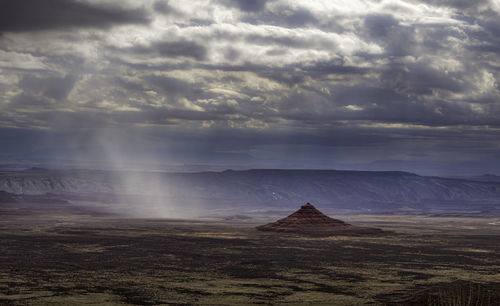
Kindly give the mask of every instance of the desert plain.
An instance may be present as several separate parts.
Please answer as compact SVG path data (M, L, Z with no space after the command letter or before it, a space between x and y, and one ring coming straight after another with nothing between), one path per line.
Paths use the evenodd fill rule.
M286 233L261 232L254 228L266 220L189 220L130 218L120 218L108 216L68 215L51 214L31 216L25 212L17 215L15 209L3 209L0 218L0 305L65 305L69 304L110 305L231 305L242 304L315 305L498 305L500 298L500 216L488 214L446 215L342 215L341 219L352 224L380 228L391 233L375 236L344 236L312 237Z

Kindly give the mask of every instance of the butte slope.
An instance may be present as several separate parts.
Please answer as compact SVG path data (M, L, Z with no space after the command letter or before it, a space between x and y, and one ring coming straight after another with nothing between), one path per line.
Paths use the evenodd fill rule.
M314 236L345 235L376 235L384 233L381 229L356 226L344 222L340 220L328 217L322 213L309 203L307 203L298 210L287 217L271 223L257 227L258 230L262 231L283 232L300 234Z

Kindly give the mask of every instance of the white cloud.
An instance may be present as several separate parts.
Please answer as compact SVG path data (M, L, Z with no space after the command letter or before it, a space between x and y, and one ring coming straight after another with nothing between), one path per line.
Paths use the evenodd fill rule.
M36 57L28 53L11 52L0 50L0 68L8 68L28 70L51 70L50 66L44 63L46 59L43 57Z

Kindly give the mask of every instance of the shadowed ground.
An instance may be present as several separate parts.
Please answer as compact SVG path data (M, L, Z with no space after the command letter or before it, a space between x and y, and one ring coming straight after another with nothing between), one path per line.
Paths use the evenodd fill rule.
M139 219L116 219L73 217L52 217L24 218L0 217L0 305L92 303L97 304L258 304L266 303L359 305L405 304L410 305L437 305L443 295L466 295L473 291L474 299L485 299L483 305L499 299L500 277L500 218L485 218L402 216L346 216L345 221L352 224L382 228L396 233L380 237L338 236L317 238L257 231L254 227L258 224L178 221Z

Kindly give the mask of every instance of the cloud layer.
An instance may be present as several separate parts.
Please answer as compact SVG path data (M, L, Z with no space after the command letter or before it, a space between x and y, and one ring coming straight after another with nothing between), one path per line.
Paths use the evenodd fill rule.
M236 155L235 162L271 166L280 160L281 152L290 151L288 166L333 166L340 164L358 164L389 160L429 163L452 160L463 163L479 160L497 164L500 146L500 94L498 83L500 76L500 5L495 1L421 1L401 0L379 1L289 1L285 0L225 1L121 1L72 1L50 0L50 5L32 0L13 0L0 3L0 126L5 129L79 133L90 130L110 129L135 131L140 139L149 139L143 146L156 148L160 137L170 144L170 149L158 149L158 156L188 156L191 151L206 152L188 161L217 162Z

